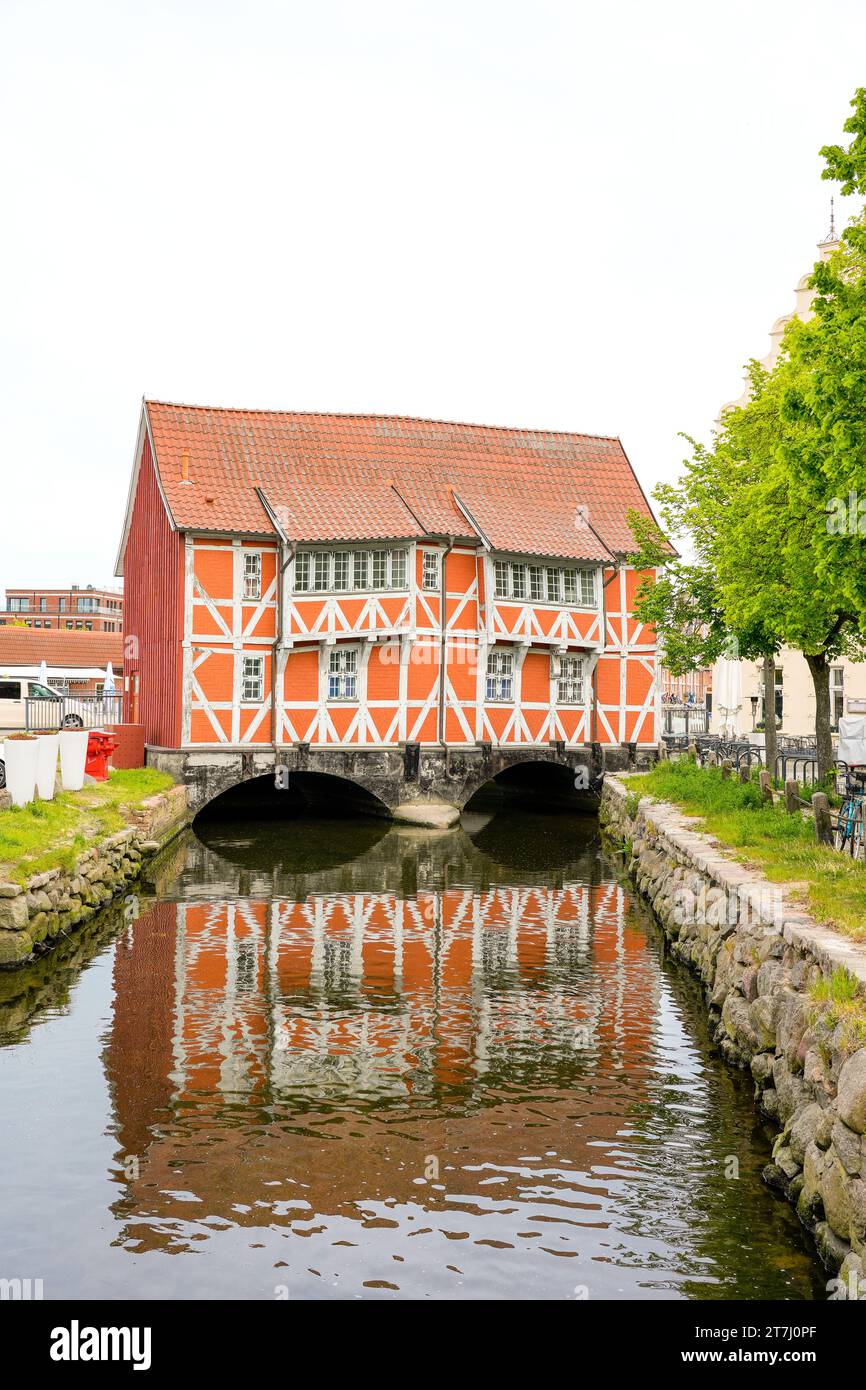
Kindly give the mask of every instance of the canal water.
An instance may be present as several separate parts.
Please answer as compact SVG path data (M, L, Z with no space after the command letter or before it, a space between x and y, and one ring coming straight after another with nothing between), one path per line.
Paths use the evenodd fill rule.
M663 939L604 851L592 818L522 814L466 817L463 828L445 835L341 820L221 823L183 837L165 852L136 893L28 971L0 976L0 1116L4 1173L0 1189L0 1276L42 1279L45 1297L399 1298L406 1297L769 1299L825 1298L825 1278L792 1211L760 1183L772 1138L755 1116L749 1080L726 1067L710 1047L700 989L681 966L666 959Z

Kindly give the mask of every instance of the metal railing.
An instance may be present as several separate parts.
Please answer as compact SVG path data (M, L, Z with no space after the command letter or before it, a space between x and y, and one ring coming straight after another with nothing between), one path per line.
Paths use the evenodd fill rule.
M122 722L123 694L95 696L59 696L55 698L25 698L25 726L27 730L42 729L57 729L88 730Z
M666 739L673 738L683 738L687 741L695 736L706 735L708 731L708 720L706 706L696 704L692 705L686 704L678 705L663 703L661 707L662 725L662 737Z

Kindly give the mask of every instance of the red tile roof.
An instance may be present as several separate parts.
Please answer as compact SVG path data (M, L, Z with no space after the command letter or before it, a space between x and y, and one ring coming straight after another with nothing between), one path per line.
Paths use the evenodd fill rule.
M146 404L162 490L177 529L265 535L273 531L253 488L260 485L289 537L301 541L411 538L430 533L475 538L458 502L463 504L495 550L596 561L634 547L626 516L629 507L648 515L650 508L618 439L392 417L327 415L195 407L151 401ZM189 482L182 481L183 453L187 453Z
M38 666L44 658L48 667L105 667L110 660L116 673L122 672L123 658L123 634L53 629L38 629L22 627L0 626L0 670L14 666Z

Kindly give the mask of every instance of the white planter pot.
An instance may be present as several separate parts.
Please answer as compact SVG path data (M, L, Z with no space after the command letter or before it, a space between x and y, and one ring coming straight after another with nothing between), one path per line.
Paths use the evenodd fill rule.
M59 747L59 733L38 735L37 783L37 793L40 798L46 800L54 800L55 788Z
M38 742L35 738L31 740L17 740L13 738L6 738L4 753L7 790L10 794L14 805L25 806L33 800L35 791L38 761Z
M62 788L67 791L77 791L83 787L88 740L88 731L62 730L59 735Z

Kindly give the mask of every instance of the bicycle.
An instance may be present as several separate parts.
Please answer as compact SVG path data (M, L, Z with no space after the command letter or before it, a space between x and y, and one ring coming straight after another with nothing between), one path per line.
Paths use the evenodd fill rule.
M854 859L862 858L864 845L866 841L866 768L851 768L845 775L845 787L844 798L838 812L835 836L835 848L842 853L849 852Z

